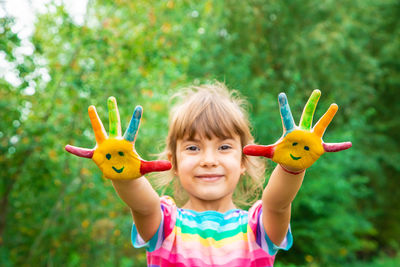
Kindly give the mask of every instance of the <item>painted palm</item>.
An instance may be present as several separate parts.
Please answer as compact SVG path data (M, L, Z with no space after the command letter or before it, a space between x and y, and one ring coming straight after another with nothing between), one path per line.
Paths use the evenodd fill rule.
M314 90L311 95L304 109L301 117L299 126L296 126L286 96L283 92L279 94L278 98L283 127L283 136L274 144L266 146L260 145L249 145L244 147L243 151L246 155L259 156L263 156L271 159L275 162L287 167L292 170L302 170L311 166L320 156L326 152L335 152L347 149L352 146L351 142L335 143L324 143L322 138L325 131L338 109L337 104L331 104L328 110L312 129L312 122L314 113L321 94L320 90Z
M149 172L153 172L169 170L171 166L170 162L161 160L159 161L148 161L142 160L136 152L135 147L135 142L142 114L142 106L137 106L134 111L132 118L126 131L123 138L121 134L121 123L116 100L113 96L108 99L109 121L109 138L94 106L89 106L88 111L97 144L93 149L80 148L68 145L64 148L69 152L80 157L91 158L101 170L106 178L113 179L133 179L138 178Z

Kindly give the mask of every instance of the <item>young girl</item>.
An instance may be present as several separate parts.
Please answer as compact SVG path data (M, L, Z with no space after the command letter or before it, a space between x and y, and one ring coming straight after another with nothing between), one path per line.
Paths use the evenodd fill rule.
M98 147L97 151L101 148L106 158L100 162L96 159L104 156L95 150L93 158L107 178L112 178L112 182L121 199L130 207L133 217L132 240L134 247L146 247L148 266L273 266L275 255L279 249L288 250L292 245L292 237L289 225L292 202L301 186L306 168L310 165L323 153L315 146L314 137L296 136L298 130L293 123L290 129L290 109L280 95L281 111L284 127L284 135L276 144L269 146L249 145L245 149L246 154L268 157L279 163L273 171L259 201L255 202L248 211L240 209L235 204L236 200L257 196L257 189L263 183L264 163L258 158L245 155L242 148L255 142L248 127L249 123L244 107L244 102L238 97L236 92L231 92L221 83L188 88L178 95L179 101L172 110L170 118L170 125L164 154L172 164L171 171L165 172L163 184L175 183L175 198L184 204L179 208L171 197L159 196L145 177L136 177L150 171L159 171L169 169L165 162L156 162L152 168L143 167L145 162L141 158L140 174L122 177L107 175L105 163L117 154L118 146ZM135 125L132 136L136 136L142 110L134 113ZM101 124L95 124L91 116L93 128L105 132ZM129 162L117 168L114 161L113 172L123 170ZM311 164L304 150L316 150L311 156ZM82 157L76 149L67 145L67 150ZM335 151L343 149L336 144L336 150L331 148L334 146L320 142ZM290 152L291 161L283 157L284 152ZM124 136L129 136L131 125ZM133 143L135 138L125 138ZM325 118L323 127L329 124ZM307 113L304 120L309 120ZM305 162L299 163L304 157ZM308 146L303 145L306 140ZM298 150L301 145L303 150Z

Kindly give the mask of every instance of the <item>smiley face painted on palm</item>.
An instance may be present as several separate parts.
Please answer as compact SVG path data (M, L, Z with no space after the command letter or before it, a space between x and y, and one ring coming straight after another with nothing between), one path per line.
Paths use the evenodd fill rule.
M97 145L92 149L78 147L67 145L65 148L68 152L80 157L92 159L101 170L105 178L112 179L123 180L136 179L148 173L169 170L172 166L170 162L164 160L148 161L142 160L136 152L135 147L135 142L142 114L142 106L136 106L129 125L122 137L120 118L116 100L113 96L108 99L109 120L110 124L109 131L110 135L108 136L94 106L90 106L88 110L89 115L96 140Z
M320 156L326 152L335 152L347 149L352 146L351 142L333 143L326 143L322 141L323 134L334 116L338 108L337 104L331 104L328 110L320 119L313 128L312 125L312 120L321 92L316 89L312 93L304 108L300 121L300 125L296 126L285 94L281 93L278 97L283 128L283 135L275 144L267 145L246 145L243 150L244 154L254 156L263 156L271 159L275 162L293 171L298 171L303 170L311 166Z
M324 149L322 145L321 139L312 132L308 132L300 130L294 130L285 136L285 138L276 146L273 158L272 159L273 161L280 162L285 165L293 167L297 169L302 169L307 168L313 164L324 152Z
M107 177L113 179L120 179L127 176L130 177L134 177L140 175L140 160L137 154L134 152L132 143L126 140L108 139L99 145L95 152L94 151L93 159L96 164Z

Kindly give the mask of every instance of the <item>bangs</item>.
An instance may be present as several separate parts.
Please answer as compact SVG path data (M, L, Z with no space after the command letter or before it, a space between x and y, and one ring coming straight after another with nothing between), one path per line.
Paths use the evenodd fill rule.
M177 139L186 139L193 140L196 135L210 139L213 137L224 139L232 138L236 135L241 136L243 135L243 122L242 113L236 108L229 104L225 101L209 97L204 99L186 103L186 108L176 113L177 117L175 121L177 124L174 128Z

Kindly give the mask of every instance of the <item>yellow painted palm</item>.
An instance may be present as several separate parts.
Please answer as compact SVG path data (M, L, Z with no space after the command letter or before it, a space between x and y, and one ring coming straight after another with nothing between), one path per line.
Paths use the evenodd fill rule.
M171 162L162 160L154 161L146 161L140 158L135 149L135 142L143 110L141 106L137 106L134 111L132 118L126 131L123 137L121 134L121 123L116 100L113 96L108 99L109 121L109 130L110 136L108 137L103 125L98 115L94 106L89 106L88 111L97 144L93 149L81 148L69 145L64 148L69 152L80 157L91 158L101 170L106 178L113 179L133 179L138 178L149 172L165 171L171 169Z
M326 152L335 152L347 149L352 146L351 142L335 143L324 143L322 139L324 133L329 124L338 110L338 106L332 103L328 110L312 129L312 122L314 113L321 94L320 90L314 90L311 95L303 111L300 121L299 126L296 126L285 93L279 94L278 98L283 127L283 136L274 144L266 146L262 145L249 145L243 148L244 154L255 156L263 156L269 158L273 161L280 164L290 170L302 170L311 166L320 156Z

